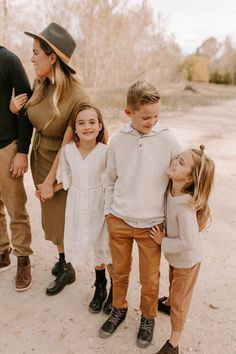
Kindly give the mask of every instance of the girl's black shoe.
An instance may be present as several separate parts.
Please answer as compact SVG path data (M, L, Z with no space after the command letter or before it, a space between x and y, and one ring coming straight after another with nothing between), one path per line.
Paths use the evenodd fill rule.
M112 290L113 286L112 288L112 284L111 284L109 292L109 294L105 303L103 307L103 312L108 315L111 313L112 309L112 303L113 299Z
M95 292L92 300L89 305L89 311L92 313L99 313L102 309L103 304L106 299L107 295L106 285L106 281L103 283L98 283L96 280L95 285Z
M102 309L103 304L106 299L107 295L107 292L106 287L107 281L105 273L105 268L103 269L95 269L95 274L96 278L95 283L95 292L92 300L89 305L89 311L92 313L99 313Z
M179 354L179 349L177 345L177 347L173 347L169 341L168 339L167 341L163 346L156 354Z
M159 311L166 314L166 315L170 315L171 307L170 305L166 305L165 302L167 299L168 298L164 296L164 297L158 299L158 311Z

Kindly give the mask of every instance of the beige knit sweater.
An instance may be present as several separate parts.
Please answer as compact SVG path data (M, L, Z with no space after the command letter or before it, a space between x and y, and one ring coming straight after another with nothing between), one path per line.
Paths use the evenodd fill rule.
M174 197L169 193L167 198L166 219L167 237L163 239L161 247L167 260L171 266L178 268L190 268L202 260L202 236L198 229L198 225L196 215L196 211L189 205L192 198L188 193L177 197Z
M164 195L168 182L168 178L166 172L171 160L179 154L180 150L180 146L174 136L167 128L156 123L151 133L142 135L128 124L125 128L111 139L108 150L107 177L105 201L105 214L111 213L120 218L130 225L139 228L150 227L164 221Z

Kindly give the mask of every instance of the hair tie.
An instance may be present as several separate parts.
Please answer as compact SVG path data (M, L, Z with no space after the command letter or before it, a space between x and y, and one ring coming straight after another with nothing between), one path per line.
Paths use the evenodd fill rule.
M201 144L199 147L201 151L201 157L203 155L205 147L205 145Z

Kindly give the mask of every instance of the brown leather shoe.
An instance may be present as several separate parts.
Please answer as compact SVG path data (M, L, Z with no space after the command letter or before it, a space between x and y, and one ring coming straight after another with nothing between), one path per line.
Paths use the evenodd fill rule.
M2 272L9 269L11 266L10 254L12 250L12 248L8 248L3 254L0 254L0 272Z
M29 256L18 256L17 259L17 273L15 281L15 290L18 291L24 291L29 289L32 284L31 266Z

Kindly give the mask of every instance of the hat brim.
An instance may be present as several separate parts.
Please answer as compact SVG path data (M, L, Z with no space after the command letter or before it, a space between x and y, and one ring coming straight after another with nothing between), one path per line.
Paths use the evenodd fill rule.
M28 32L23 32L27 35L35 39L43 41L48 45L50 46L50 47L57 56L69 70L72 74L76 74L76 72L65 60L62 56L58 49L52 44L47 40L46 40L39 35Z

